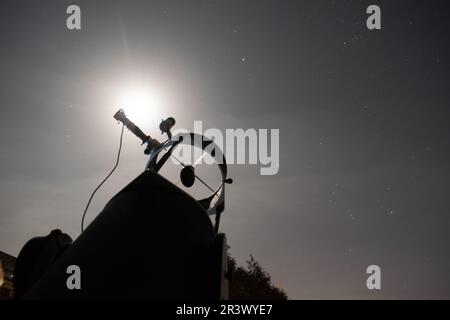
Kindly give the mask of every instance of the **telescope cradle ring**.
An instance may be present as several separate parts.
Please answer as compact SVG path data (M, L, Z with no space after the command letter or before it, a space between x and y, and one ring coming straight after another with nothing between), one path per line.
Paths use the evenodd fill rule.
M231 183L232 179L227 179L227 166L225 157L221 149L210 139L202 135L194 133L182 133L173 137L159 146L152 149L149 154L149 159L145 168L145 170L152 170L156 172L160 170L172 153L175 147L176 147L180 144L185 144L200 148L203 152L208 154L213 158L221 173L222 181L220 185L212 194L205 198L197 200L199 204L203 207L207 215L216 215L216 219L220 219L220 214L224 211L225 193L225 183ZM158 157L162 150L166 150L166 152L158 161ZM211 206L212 201L216 196L218 197L217 201Z

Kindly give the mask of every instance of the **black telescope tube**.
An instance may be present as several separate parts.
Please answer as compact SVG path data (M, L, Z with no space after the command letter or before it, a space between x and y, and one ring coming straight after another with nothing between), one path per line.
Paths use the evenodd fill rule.
M147 143L151 138L145 134L142 130L131 121L127 118L123 110L121 109L113 116L116 120L121 122L134 134L139 138L141 139L143 143Z

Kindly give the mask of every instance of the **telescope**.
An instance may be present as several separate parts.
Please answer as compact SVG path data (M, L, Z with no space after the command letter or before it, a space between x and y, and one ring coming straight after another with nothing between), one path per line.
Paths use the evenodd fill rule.
M146 147L144 151L149 157L143 172L114 196L110 200L99 214L75 240L60 230L54 230L48 236L34 238L27 242L18 256L14 277L17 299L184 299L216 300L228 298L227 244L225 234L219 232L220 217L225 207L225 185L232 181L227 175L227 166L223 153L210 139L194 133L181 134L172 137L171 130L175 124L175 118L169 117L162 121L158 129L169 137L166 141L160 142L145 133L126 116L122 108L112 116L131 131ZM210 188L212 194L198 200L162 176L159 172L176 147L187 143L211 154L221 161L215 164L221 173L222 181L217 189ZM195 165L181 164L180 177L182 184L189 188L196 183L207 183L195 172ZM73 270L74 266L81 270L81 289L68 288L68 270ZM214 225L209 216L215 216Z

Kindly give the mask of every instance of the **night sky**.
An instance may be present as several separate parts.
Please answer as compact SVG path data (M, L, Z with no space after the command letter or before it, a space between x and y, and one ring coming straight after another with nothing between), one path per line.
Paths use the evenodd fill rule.
M175 116L178 127L192 129L194 120L204 120L204 128L280 128L280 170L276 176L260 176L258 165L229 165L229 175L236 181L227 189L226 208L220 229L227 234L231 253L241 264L252 254L272 276L272 281L294 299L335 298L450 298L450 195L450 4L446 1L223 1L0 1L0 88L1 106L0 129L0 250L16 255L28 239L58 227L75 238L79 235L80 218L90 193L113 166L121 128L111 117L120 106L116 96L121 87L134 83L150 85L163 97L162 106L147 118L133 119L140 127L159 139L158 125L161 118ZM147 161L135 137L126 132L120 167L95 197L86 221L91 221L111 197L142 171ZM82 30L70 31L66 28L66 7L72 3L81 6ZM366 286L366 266L379 265L382 271L382 291L369 291ZM368 31L366 8L373 3L382 8L382 30Z

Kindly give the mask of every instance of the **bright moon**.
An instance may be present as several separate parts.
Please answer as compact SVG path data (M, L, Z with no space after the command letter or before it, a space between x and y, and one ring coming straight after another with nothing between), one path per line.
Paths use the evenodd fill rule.
M136 86L128 88L120 92L119 99L120 108L124 109L126 115L133 121L139 121L137 120L146 121L155 117L160 117L161 105L162 101L160 95L157 94L157 92L149 88Z

